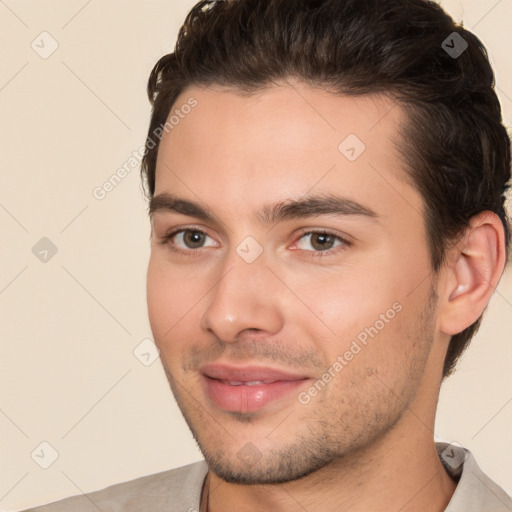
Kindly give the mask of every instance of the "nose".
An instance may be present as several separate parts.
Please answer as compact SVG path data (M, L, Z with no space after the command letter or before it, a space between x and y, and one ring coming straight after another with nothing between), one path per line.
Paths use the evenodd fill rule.
M245 331L256 331L268 334L276 334L282 329L284 316L279 303L279 283L275 276L267 267L263 255L250 264L245 261L234 251L225 262L213 288L207 296L206 307L201 318L201 328L211 332L219 339L227 343L237 342Z

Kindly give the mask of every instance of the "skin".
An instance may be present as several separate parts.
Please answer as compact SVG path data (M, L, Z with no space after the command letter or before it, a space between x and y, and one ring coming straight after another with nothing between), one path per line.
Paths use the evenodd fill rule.
M166 192L201 204L217 217L215 221L163 210L151 212L151 252L147 280L148 309L151 327L171 389L210 467L209 511L366 511L370 510L443 511L456 487L441 465L432 439L443 361L451 335L471 324L483 312L504 265L503 230L495 215L487 212L475 218L465 237L449 252L446 265L436 274L432 272L424 222L422 197L409 181L393 141L406 118L390 98L379 96L346 97L290 80L249 96L218 87L188 87L176 101L177 108L193 96L199 104L163 137L158 154L155 197ZM266 365L309 377L298 390L254 412L229 412L211 402L200 384L199 366L211 362ZM257 215L263 206L330 193L342 196L371 209L376 215L318 215L265 224ZM373 326L395 303L401 309L306 405L298 400L298 392L306 392L348 349L363 329ZM351 163L337 147L351 132L364 142L366 150ZM247 236L254 237L264 252L249 264L235 250ZM327 230L336 237L325 252L317 237L304 232ZM182 234L166 240L166 235L179 229L202 230L207 236L186 239Z

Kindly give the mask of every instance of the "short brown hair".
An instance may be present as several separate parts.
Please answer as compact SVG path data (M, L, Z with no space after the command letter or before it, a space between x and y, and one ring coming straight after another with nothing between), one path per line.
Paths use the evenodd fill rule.
M486 209L496 213L504 225L508 255L510 226L504 205L510 177L510 139L502 122L500 103L494 90L494 75L484 46L476 36L453 21L435 2L424 0L205 0L197 3L189 13L179 33L174 51L162 57L153 68L148 82L148 94L153 108L141 173L148 197L153 197L158 144L150 137L159 126L163 126L179 94L190 85L218 85L246 92L257 91L276 81L296 77L308 83L349 95L384 93L397 101L407 114L408 122L402 131L398 146L408 174L423 197L425 205L425 219L433 270L437 271L443 263L447 244L462 234L473 216ZM479 327L481 318L451 339L443 370L444 377L452 373L459 357ZM457 43L459 56L449 51Z

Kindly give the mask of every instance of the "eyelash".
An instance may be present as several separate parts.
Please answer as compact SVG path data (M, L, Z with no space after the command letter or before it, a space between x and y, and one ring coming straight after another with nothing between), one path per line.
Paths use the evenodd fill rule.
M309 257L325 257L334 254L351 246L353 244L339 235L327 230L308 230L304 229L299 235L295 243L302 239L304 236L318 234L332 236L342 244L334 248L323 251L317 251L298 249L297 250L308 253ZM167 245L173 252L190 256L196 256L202 248L185 250L183 249L177 248L171 244L173 238L180 233L193 232L201 233L202 235L209 236L206 232L198 228L179 228L165 235L158 243L162 245Z

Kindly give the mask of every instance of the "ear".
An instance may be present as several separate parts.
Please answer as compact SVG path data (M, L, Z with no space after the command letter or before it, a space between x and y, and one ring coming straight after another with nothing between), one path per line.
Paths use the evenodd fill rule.
M504 269L506 260L505 235L503 224L497 215L489 211L485 211L471 218L469 226L466 230L462 239L449 253L446 266L442 300L442 305L439 310L439 327L442 332L449 335L458 334L475 322L481 315L488 303L499 281Z

